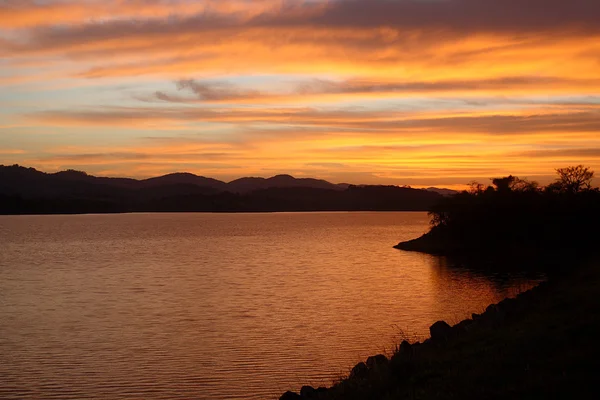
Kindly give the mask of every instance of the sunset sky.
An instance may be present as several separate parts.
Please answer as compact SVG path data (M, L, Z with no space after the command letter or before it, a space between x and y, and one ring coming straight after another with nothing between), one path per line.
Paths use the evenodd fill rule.
M600 0L75 0L0 0L0 164L20 164L50 172L68 168L80 169L96 175L146 177L183 170L228 181L243 176L270 176L281 173L321 178L336 182L456 187L474 179L483 181L510 173L547 183L554 175L554 168L583 163L600 173Z

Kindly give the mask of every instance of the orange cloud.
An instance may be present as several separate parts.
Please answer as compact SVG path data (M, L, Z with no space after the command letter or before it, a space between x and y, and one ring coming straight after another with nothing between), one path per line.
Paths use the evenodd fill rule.
M139 95L135 98L145 102L160 102L184 104L257 104L261 105L315 103L334 103L351 99L386 99L416 97L426 95L430 96L462 98L473 103L500 103L516 105L533 105L535 101L518 100L518 96L547 95L559 95L575 91L580 95L592 95L600 92L600 79L577 79L554 77L523 76L473 80L423 81L400 82L396 81L375 81L367 79L353 79L338 81L316 79L298 83L282 91L265 91L241 88L222 82L205 82L188 79L176 82L178 92L157 91L148 95ZM576 105L556 100L549 100L545 104L549 106ZM489 97L495 95L509 95L513 96L512 100L497 100ZM580 99L580 105L593 106L600 105L591 99L587 103Z
M8 88L0 99L10 123L0 128L0 147L22 148L28 153L3 155L5 159L51 168L80 166L84 169L148 175L180 169L218 176L263 175L279 172L292 172L344 181L351 173L367 182L410 183L417 182L459 184L471 179L511 173L532 177L552 175L552 168L583 160L597 170L600 165L600 74L600 2L593 0L530 0L525 8L521 0L382 1L378 0L287 1L281 0L153 0L55 1L11 0L0 3L0 82ZM19 134L26 130L30 133L47 131L66 142L65 134L75 147L30 152L32 139ZM96 135L100 128L108 128L114 143L108 147ZM43 92L48 93L45 102L36 98ZM112 91L109 101L99 94ZM142 139L160 134L164 139Z
M357 129L362 131L395 134L402 132L424 133L433 131L453 133L457 132L494 135L536 134L557 132L566 133L590 133L600 131L600 110L551 112L529 111L451 113L447 114L372 111L338 110L325 111L307 108L216 109L198 108L124 108L114 107L103 110L85 111L66 111L46 112L30 115L31 120L46 124L60 126L105 126L142 127L153 126L159 123L167 126L206 122L228 124L290 124L296 126L341 129Z
M79 0L51 1L42 3L31 0L8 0L0 4L0 23L5 29L12 28L22 28L39 26L72 24L77 25L84 21L106 21L122 19L163 18L179 15L183 16L201 13L224 14L241 14L248 18L272 9L281 2L274 0L254 0L250 2L242 0L198 0L192 1L176 0L88 0L84 2Z
M8 60L17 61L27 57L59 57L89 65L80 75L91 78L147 74L175 77L186 75L224 73L333 73L344 76L401 77L405 80L449 80L471 78L496 78L520 76L544 76L597 78L597 55L600 51L596 21L599 14L597 1L579 0L572 2L537 0L525 9L515 0L502 1L502 13L498 12L498 2L489 0L451 0L446 2L386 1L375 0L361 1L300 2L294 7L287 7L276 1L252 2L225 2L225 6L216 6L217 2L163 2L139 0L135 2L77 3L51 3L48 7L69 6L94 12L95 7L111 7L127 17L127 10L143 10L138 18L115 18L105 21L86 20L77 13L78 23L58 29L49 25L26 29L12 40L2 39L0 53ZM171 17L164 13L146 17L143 11L157 8L178 11ZM351 14L368 6L370 13ZM185 9L191 3L203 11ZM447 18L438 18L447 7ZM536 5L544 9L543 13L536 11ZM22 6L29 16L34 12Z

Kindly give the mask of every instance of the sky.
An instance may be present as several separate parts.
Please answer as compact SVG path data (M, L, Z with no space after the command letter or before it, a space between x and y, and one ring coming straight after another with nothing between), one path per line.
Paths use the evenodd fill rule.
M71 168L97 175L141 178L184 171L228 181L243 176L271 176L282 173L350 183L459 187L474 179L488 184L490 178L511 174L547 183L554 179L556 168L583 163L600 173L600 0L63 0L0 0L0 164L18 164L50 172Z

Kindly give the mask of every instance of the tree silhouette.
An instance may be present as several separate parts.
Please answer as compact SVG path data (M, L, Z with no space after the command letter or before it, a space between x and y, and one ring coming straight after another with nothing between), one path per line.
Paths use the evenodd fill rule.
M474 194L474 195L483 193L485 191L486 187L481 183L477 181L472 181L468 183L469 188L468 191L470 194Z
M398 248L447 255L484 254L511 261L516 258L536 262L535 257L544 257L558 269L568 268L569 262L561 266L559 253L568 258L573 254L579 254L581 250L597 245L600 222L600 190L592 188L593 171L581 165L557 169L558 179L546 188L540 188L537 182L519 178L513 175L492 179L493 185L487 188L476 182L471 182L467 190L442 199L430 209L431 229L425 236Z
M494 178L492 182L495 187L497 192L505 193L513 191L524 192L533 192L538 190L539 186L538 182L520 178L512 175L508 175L510 176L499 178ZM473 193L474 191L474 184L470 182L470 192ZM483 188L478 187L476 193L480 193L484 191Z
M577 193L582 191L591 189L592 185L591 182L594 176L594 172L589 167L585 167L582 165L568 167L555 170L559 176L556 181L548 187L551 191L556 191L564 193Z
M507 192L511 191L512 184L514 183L517 178L511 175L510 176L501 178L496 178L492 180L493 185L496 186L496 190L499 192Z

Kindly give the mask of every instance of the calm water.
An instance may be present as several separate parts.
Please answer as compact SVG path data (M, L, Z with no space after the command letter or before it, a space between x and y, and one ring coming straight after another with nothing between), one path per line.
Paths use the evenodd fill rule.
M441 259L391 248L400 240L416 237L427 230L428 217L423 213L314 213L306 214L164 214L0 217L0 399L275 399L287 389L298 390L302 384L323 385L348 372L355 363L379 352L389 352L401 337L427 336L428 326L440 318L454 323L515 292L529 288L533 283L523 279L492 279L447 267Z

